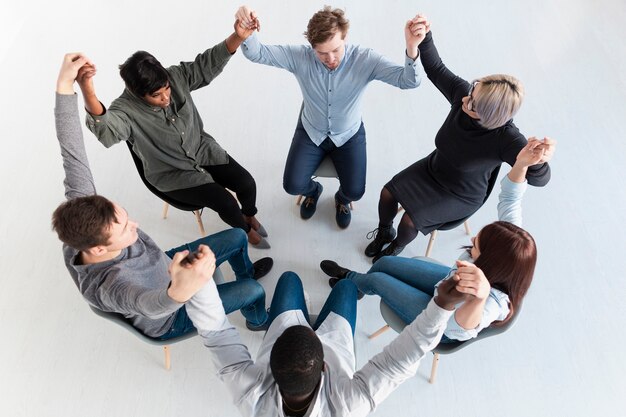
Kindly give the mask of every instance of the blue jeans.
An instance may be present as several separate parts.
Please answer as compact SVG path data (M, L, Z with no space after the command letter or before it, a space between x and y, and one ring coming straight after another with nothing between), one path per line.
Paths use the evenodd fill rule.
M264 324L268 318L265 306L265 293L263 287L253 279L254 268L247 252L248 243L246 234L243 230L233 228L214 234L166 251L166 255L172 258L175 253L185 250L195 251L202 244L209 246L216 258L216 267L225 261L229 263L235 274L236 281L217 285L217 289L226 314L239 310L251 325L256 326ZM177 313L171 328L159 339L169 339L189 332L195 329L183 306Z
M301 280L295 272L287 271L282 274L277 284L269 313L269 323L270 326L274 319L285 311L298 310L302 311L307 321L309 321L309 316L305 301L302 284ZM342 280L333 288L322 309L316 321L312 327L316 331L329 314L333 312L345 318L349 322L354 336L356 321L357 297L357 290L355 285L349 280Z
M337 171L340 187L336 195L337 200L342 204L346 205L361 198L365 192L366 174L366 137L363 122L355 135L339 148L328 137L318 146L312 142L299 119L290 148L286 163L283 180L283 186L286 192L293 195L313 196L317 191L316 184L311 178L325 157L329 155Z
M384 302L407 324L411 323L427 306L434 295L435 284L447 276L452 268L427 261L393 256L394 257L383 257L376 262L367 273L363 274L351 271L345 276L357 285L358 289L367 295L379 295Z

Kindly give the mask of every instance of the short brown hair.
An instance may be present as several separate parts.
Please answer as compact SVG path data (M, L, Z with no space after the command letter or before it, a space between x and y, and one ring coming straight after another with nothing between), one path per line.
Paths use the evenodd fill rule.
M70 200L60 205L54 212L52 216L52 228L57 233L60 240L67 245L78 250L86 250L93 247L101 245L107 245L110 237L109 229L111 224L117 220L114 204L109 200L101 196L95 195L90 196L81 197Z
M344 11L340 9L332 9L331 6L326 6L321 10L316 12L308 22L307 31L303 33L312 47L325 42L332 38L338 30L342 32L342 39L344 39L349 29L349 20L346 19L344 15Z

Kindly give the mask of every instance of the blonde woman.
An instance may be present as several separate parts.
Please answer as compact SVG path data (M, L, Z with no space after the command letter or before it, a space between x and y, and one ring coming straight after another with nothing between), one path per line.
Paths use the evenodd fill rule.
M513 166L520 151L528 142L513 123L512 118L520 108L524 94L523 85L511 75L496 74L477 79L470 83L450 71L441 60L434 44L429 22L425 16L418 14L411 26L415 31L426 30L426 36L419 46L421 62L428 77L442 93L451 105L451 110L435 138L436 149L429 155L413 164L393 177L382 189L378 207L379 215L379 226L367 236L374 239L365 250L366 255L373 258L373 262L384 256L396 256L421 232L426 235L445 223L466 218L479 209L488 194L489 180L503 162ZM545 137L538 150L543 153L539 163L529 167L526 176L528 183L534 186L544 186L550 180L550 169L548 162L554 153L556 141ZM397 236L392 222L398 211L398 203L405 209L399 224Z

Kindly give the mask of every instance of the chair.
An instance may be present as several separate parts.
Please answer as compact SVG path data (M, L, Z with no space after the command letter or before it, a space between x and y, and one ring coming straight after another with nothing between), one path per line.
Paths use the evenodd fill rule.
M338 175L336 169L330 156L326 155L318 167L315 171L312 177L314 179L318 177L327 178L334 178L338 179ZM303 197L302 195L298 195L296 201L296 205L300 205ZM350 209L354 210L353 204L354 203L350 202Z
M111 312L106 312L89 305L90 309L97 315L118 325L126 329L145 342L152 345L163 346L165 357L164 366L166 370L171 370L171 358L169 345L191 338L197 335L197 331L193 331L177 337L166 340L162 340L144 335L143 333L134 327L132 325L122 314ZM216 284L224 283L224 278L219 268L216 268L213 278Z
M201 216L203 208L183 202L174 199L160 191L149 182L146 179L144 171L143 164L141 160L134 151L130 142L126 142L129 150L138 173L145 186L155 195L159 198L164 201L163 218L166 220L169 206L170 205L183 211L190 211L194 213L200 230L201 236L206 236Z
M432 351L434 356L430 374L429 383L434 383L436 376L440 354L451 354L480 340L500 334L508 330L514 323L517 319L521 310L521 306L517 306L516 312L508 322L499 327L489 327L485 328L478 333L477 337L464 341L457 341L449 343L439 343ZM387 324L373 334L369 336L369 339L373 339L390 328L399 333L408 325L381 299L380 304L381 315ZM437 263L437 261L422 257L416 257L416 259L428 260Z
M465 228L466 234L469 235L471 234L471 230L469 226L468 220L474 212L466 217L456 220L445 223L440 226L435 230L433 230L430 234L429 240L425 254L425 257L429 257L431 253L438 231L442 231L451 230L463 223ZM487 192L483 201L483 205L487 201L495 185L500 170L500 166L497 166L492 172L489 179L488 184Z

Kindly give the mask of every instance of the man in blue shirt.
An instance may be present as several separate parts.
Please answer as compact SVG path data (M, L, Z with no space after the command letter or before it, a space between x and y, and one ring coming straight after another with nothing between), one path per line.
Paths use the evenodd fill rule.
M341 228L348 227L351 219L350 202L359 200L365 192L366 166L366 146L365 131L361 118L362 97L368 83L373 80L379 80L402 89L416 88L421 81L416 69L418 46L425 37L425 26L414 19L408 21L405 26L406 51L404 65L396 65L371 49L348 44L345 40L350 25L343 11L326 6L310 18L305 35L311 45L263 45L254 33L242 43L243 56L254 62L286 69L294 74L302 90L303 104L284 170L283 187L289 194L306 196L300 210L302 219L313 217L322 188L321 184L312 180L312 176L326 156L330 157L337 171L340 186L335 196L337 225ZM248 29L260 30L260 23L255 11L243 5L236 13L237 20Z

